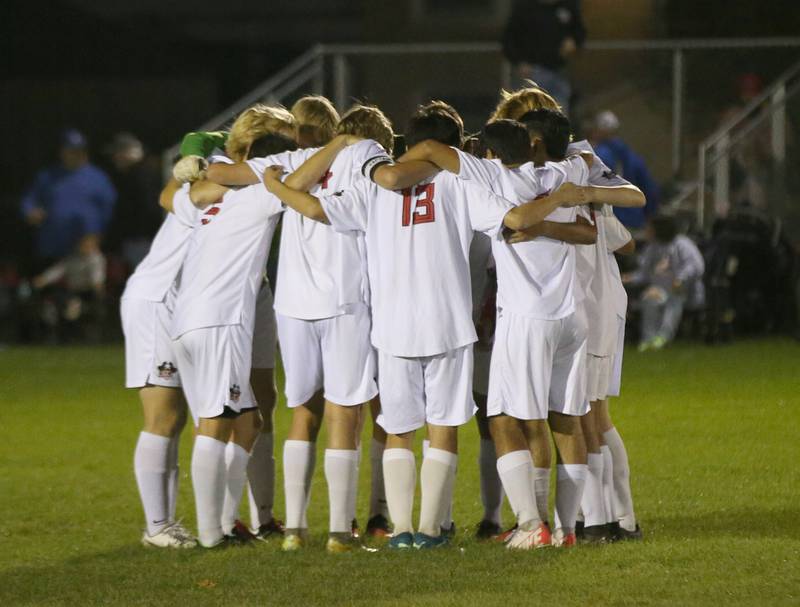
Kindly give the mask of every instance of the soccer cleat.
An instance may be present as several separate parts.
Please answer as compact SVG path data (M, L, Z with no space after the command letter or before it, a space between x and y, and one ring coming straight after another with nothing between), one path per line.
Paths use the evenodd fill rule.
M662 349L666 346L667 342L666 338L661 336L657 336L652 339L651 346L652 349L657 351Z
M345 538L332 535L328 539L326 545L326 551L330 554L338 554L356 551L360 549L360 545L354 537Z
M634 532L627 530L620 526L616 531L614 537L614 541L643 541L643 533L640 527L637 522Z
M526 528L528 525L522 525L510 536L506 542L506 548L514 550L528 550L542 548L552 545L552 540L550 531L547 523L540 523L532 528Z
M496 542L497 541L503 543L507 542L508 540L514 533L518 528L518 524L516 524L500 534L494 538Z
M587 544L606 543L612 541L612 537L606 524L600 525L584 526L583 531L580 537L580 541Z
M490 540L498 538L503 533L500 525L492 521L484 519L477 524L475 536L479 540Z
M412 548L414 545L414 535L410 532L401 532L403 533L396 534L391 538L388 545L390 549L404 550Z
M352 538L356 539L360 538L361 535L359 525L357 519L353 518L351 522L351 534Z
M257 535L253 534L247 526L238 519L234 521L234 525L229 536L236 538L243 544L261 539Z
M392 528L387 518L381 514L377 514L370 518L367 524L366 530L366 534L368 537L379 538L390 538L392 535Z
M413 538L413 547L416 549L431 549L446 546L449 542L449 537L443 533L439 536L431 536L417 531Z
M583 537L583 532L585 524L583 520L576 520L575 525L574 531L577 538L580 539Z
M281 547L282 551L287 552L292 552L300 550L304 547L305 541L302 536L298 533L287 533L284 537Z
M263 524L256 530L252 530L250 531L260 539L265 540L274 536L282 536L284 533L284 525L281 521L273 517L268 522Z
M451 538L455 537L456 533L456 526L453 520L449 527L440 526L441 535L446 537Z
M172 548L184 549L185 548L194 548L197 544L197 540L179 523L173 523L163 528L157 533L151 536L145 531L142 537L142 544L149 547Z
M574 547L577 543L576 533L573 532L565 534L563 529L559 527L552 536L552 545L556 547L563 548Z

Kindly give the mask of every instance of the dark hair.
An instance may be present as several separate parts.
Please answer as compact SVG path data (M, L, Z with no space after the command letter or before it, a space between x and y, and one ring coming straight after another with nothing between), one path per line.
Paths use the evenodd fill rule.
M427 139L432 139L446 145L461 147L463 135L463 121L454 108L448 104L440 101L434 101L420 108L414 113L409 121L406 132L406 143L409 148Z
M571 136L571 128L569 120L562 112L550 109L541 108L527 112L519 119L525 126L531 139L536 135L542 138L547 154L553 160L564 160Z
M483 129L481 135L485 145L493 154L499 158L504 165L522 164L530 159L530 138L524 125L518 121L506 119L499 119L486 124Z
M268 133L254 140L251 145L248 152L248 159L255 158L260 158L287 151L293 151L297 149L297 145L294 140L279 133Z
M678 233L678 227L676 219L672 216L668 215L657 215L651 219L651 224L656 241L663 244L668 244L674 240Z

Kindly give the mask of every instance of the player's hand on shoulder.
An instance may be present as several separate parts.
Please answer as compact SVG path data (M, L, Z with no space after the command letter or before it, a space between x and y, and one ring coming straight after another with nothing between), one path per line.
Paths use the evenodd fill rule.
M506 228L503 233L503 237L508 244L516 244L533 240L543 234L543 226L541 222L532 226L523 231L517 231Z
M264 183L267 189L272 192L278 182L280 184L280 179L286 172L283 166L277 165L273 165L266 168L263 173Z
M208 168L208 163L204 157L193 155L189 155L177 162L173 168L173 176L179 183L191 183L201 179L204 179Z
M569 182L565 182L554 192L559 198L561 202L561 206L568 207L580 206L591 202L588 188Z

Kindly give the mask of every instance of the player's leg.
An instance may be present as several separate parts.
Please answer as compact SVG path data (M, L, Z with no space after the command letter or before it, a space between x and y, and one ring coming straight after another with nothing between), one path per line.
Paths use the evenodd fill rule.
M278 333L286 381L285 391L288 407L292 409L292 419L283 452L284 484L286 515L284 549L289 550L300 548L308 527L306 512L310 496L310 491L316 460L316 439L321 425L324 408L322 355L314 321L301 320L277 314Z
M478 409L475 417L479 432L480 442L478 462L480 483L481 500L483 508L483 516L477 527L476 536L480 539L488 539L499 535L502 530L502 508L504 495L503 488L496 466L497 456L489 425L489 420L486 414L486 403L487 397L484 392L472 391ZM478 372L477 367L478 357L476 355L476 376Z
M584 520L584 527L579 537L588 542L597 542L609 540L607 529L607 515L603 485L604 471L604 459L601 450L601 443L597 428L597 413L598 401L592 401L590 412L581 417L581 426L587 449L587 472L581 504Z
M412 547L414 529L412 520L414 497L416 489L416 461L413 449L413 441L415 430L425 425L425 397L422 359L396 357L379 350L377 354L381 393L381 410L377 421L387 434L386 447L383 453L383 467L387 506L395 532L388 546L397 549L407 549Z
M574 537L575 521L582 497L587 471L587 452L580 419L589 409L586 399L586 336L587 326L584 314L581 310L559 321L560 330L554 354L550 387L548 420L558 456L556 487L556 543L570 545Z
M423 459L421 470L421 504L419 530L414 541L416 547L429 548L441 545L447 541L447 535L442 533L442 521L452 502L458 461L458 428L473 417L476 409L472 393L473 363L472 344L435 356L426 358L423 367L426 420L430 445Z
M658 339L664 313L664 303L666 299L666 294L663 289L657 287L651 286L643 292L640 302L641 313L640 326L640 334L639 351L645 351L653 349Z
M255 406L244 410L235 418L230 438L226 446L225 458L226 470L226 490L222 513L222 527L225 535L235 535L244 540L251 540L257 538L239 519L239 509L245 486L247 482L247 472L253 447L259 437L262 425L262 421L259 409Z
M253 447L248 465L248 500L250 508L250 527L260 537L265 538L275 534L283 534L283 524L274 517L275 472L273 418L277 395L274 374L277 339L277 329L270 285L265 282L259 292L256 304L256 316L253 338L253 360L250 381L253 392L259 407L263 423L260 434Z
M387 505L382 461L387 439L386 433L377 421L381 406L379 396L370 401L370 412L372 419L372 437L370 443L370 483L371 487L370 494L369 517L366 532L368 536L377 537L391 537L392 530L389 520L389 513Z
M225 452L227 443L230 437L235 415L227 411L223 416L199 419L192 458L192 475L198 527L198 536L201 546L208 548L215 547L223 542L225 535L222 528L222 512L226 489L226 471Z
M322 354L325 391L325 419L327 424L328 444L325 454L325 470L328 487L330 511L330 536L327 546L328 552L341 552L355 548L353 529L357 497L360 444L361 416L363 405L377 395L375 354L370 341L371 322L368 307L359 305L354 311L333 318L317 321Z

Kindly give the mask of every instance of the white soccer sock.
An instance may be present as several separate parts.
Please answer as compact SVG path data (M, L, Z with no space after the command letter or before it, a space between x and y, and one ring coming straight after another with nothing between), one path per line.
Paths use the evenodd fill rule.
M530 451L526 449L511 452L498 458L496 466L504 489L519 525L531 522L534 526L541 521L535 497L533 460Z
M313 475L316 456L315 443L307 441L291 440L286 440L284 444L283 460L285 497L286 501L286 529L304 529L308 527L306 516L307 507L310 496L310 485Z
M551 471L550 468L534 467L534 486L537 508L541 519L544 521L549 521L549 504L550 482Z
M355 452L356 456L355 463L355 470L350 481L350 486L348 490L348 501L347 503L348 521L353 522L357 517L357 504L359 483L361 456L361 447L360 443L356 447Z
M384 476L388 510L394 526L394 535L405 532L413 532L412 512L416 485L416 465L414 453L407 449L395 448L383 450L383 459Z
M225 455L226 443L203 435L198 435L195 439L192 458L192 477L197 515L199 541L203 546L210 547L219 542L223 536L221 521L222 508L225 494Z
M384 484L383 467L382 461L385 444L378 441L373 438L370 445L371 490L370 497L370 507L369 514L370 518L377 515L381 515L388 518L388 513L385 488Z
M612 468L614 492L614 509L621 527L629 531L634 531L636 527L636 521L630 484L630 473L627 452L621 437L615 427L603 433L603 439L610 451L613 463Z
M457 454L435 448L429 447L423 461L421 468L421 501L419 531L431 536L439 536L441 532L442 522L445 518L449 518L447 524L448 528L452 518L446 514L452 501L452 490L456 473L457 459Z
M239 510L245 485L247 481L247 469L250 456L247 450L232 441L227 443L225 454L226 474L226 488L221 519L223 531L226 535L232 533L235 522L239 517Z
M478 462L479 466L481 500L484 510L483 519L499 525L503 525L501 515L504 495L503 488L497 469L497 460L495 447L493 441L489 439L481 439Z
M350 509L351 505L350 497L352 489L353 477L357 475L357 450L326 449L324 461L325 476L328 484L329 502L329 532L334 533L345 533L350 531L352 518Z
M607 521L607 519L603 489L603 477L604 459L602 453L593 453L589 452L588 458L587 472L584 489L580 504L584 517L584 522L586 526L591 526L604 525Z
M248 496L251 528L256 529L270 521L273 516L275 481L275 461L273 453L274 443L274 436L272 432L260 434L252 450L247 470L248 484Z
M605 522L610 523L617 521L616 512L614 505L613 468L613 460L610 449L607 445L602 445L601 450L603 462L602 490L604 499L606 518Z
M169 523L169 510L167 485L168 479L168 459L170 438L142 431L139 436L134 455L134 470L145 515L148 535L154 535Z
M171 523L176 521L176 514L177 500L179 492L179 481L180 477L179 460L180 433L170 439L167 467L167 486L168 512L169 520Z
M559 527L566 533L574 532L575 522L582 495L587 474L587 464L559 464L557 468L556 501L556 509Z

